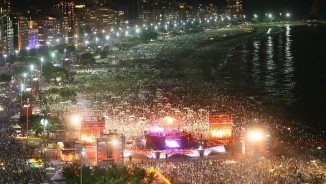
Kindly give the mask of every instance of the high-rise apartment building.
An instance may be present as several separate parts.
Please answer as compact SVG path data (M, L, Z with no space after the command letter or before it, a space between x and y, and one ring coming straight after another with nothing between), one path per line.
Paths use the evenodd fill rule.
M14 33L12 25L12 22L9 15L5 13L0 13L0 53L5 54L3 53L11 55L14 54Z
M75 30L74 22L75 18L75 6L74 2L67 2L63 1L59 3L55 5L54 4L54 8L60 10L60 11L64 18L66 23L67 23L68 28L68 32L74 34Z
M6 12L10 12L11 7L11 3L10 0L0 0L0 12L2 13Z
M30 30L34 29L38 29L38 40L39 44L44 45L46 45L48 41L51 45L53 45L57 44L56 38L60 39L57 37L57 33L60 33L57 28L58 28L57 23L57 19L53 17L47 16L41 16L41 15L37 17L33 17L32 20L29 21L29 24Z
M19 50L24 49L29 46L29 32L28 21L29 21L27 17L25 16L19 15L18 18L18 29L17 38L17 48L14 49L17 50L15 49Z
M85 6L86 7L76 9L75 8L78 22L79 20L79 29L83 30L78 32L81 32L79 33L96 32L100 32L103 30L109 30L117 25L121 24L122 19L121 19L119 11L115 11L107 7L97 6L93 6L89 7Z
M229 14L230 19L242 20L243 18L243 17L242 0L227 0L227 6L229 10L229 12L230 16Z

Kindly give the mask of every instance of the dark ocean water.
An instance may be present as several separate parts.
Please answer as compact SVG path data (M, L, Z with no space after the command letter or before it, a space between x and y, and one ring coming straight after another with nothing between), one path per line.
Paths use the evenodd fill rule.
M240 92L244 95L260 103L274 115L285 116L290 120L299 122L315 128L326 128L326 35L326 25L299 25L294 26L284 26L272 28L261 37L256 37L252 40L246 43L237 46L233 54L229 59L226 67L212 75L212 79L222 79L224 83L228 85L233 92Z

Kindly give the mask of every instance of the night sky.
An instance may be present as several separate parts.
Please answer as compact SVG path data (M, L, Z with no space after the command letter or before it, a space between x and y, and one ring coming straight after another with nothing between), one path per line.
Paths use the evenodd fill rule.
M244 13L248 18L254 14L262 15L267 13L271 13L275 15L281 13L289 12L296 17L308 15L311 9L314 0L242 0ZM44 7L51 7L50 5L54 3L60 1L58 0L11 0L12 6L15 7L25 7L28 5L36 5ZM201 3L214 4L220 6L226 5L226 0L184 0L182 1L189 4L194 3ZM182 0L176 0L181 2Z

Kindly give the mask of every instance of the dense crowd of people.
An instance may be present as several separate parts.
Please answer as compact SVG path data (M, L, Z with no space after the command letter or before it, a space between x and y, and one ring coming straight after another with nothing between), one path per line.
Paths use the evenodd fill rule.
M156 61L146 64L140 62L135 66L108 66L104 64L95 66L91 68L85 66L77 69L75 79L66 85L71 89L76 90L77 95L75 99L69 101L50 91L43 93L47 102L40 106L50 113L55 114L61 119L69 119L74 114L81 110L95 109L100 111L106 120L104 134L114 131L125 135L127 140L135 140L143 138L143 133L149 129L150 123L160 118L170 116L184 122L179 128L191 133L196 138L208 138L208 121L209 113L216 111L222 111L232 115L234 126L234 136L238 142L242 129L252 125L259 125L267 130L273 137L274 145L271 149L278 155L272 159L242 158L233 163L229 163L223 159L184 160L179 162L154 162L150 164L138 164L145 168L152 166L162 173L173 183L264 183L290 183L303 182L303 179L319 179L323 178L324 133L295 122L289 122L284 118L271 116L264 112L265 108L251 99L245 99L239 94L232 93L221 84L217 85L206 81L200 74L206 72L194 65L184 69L185 74L199 76L186 78L179 77L179 66L175 66L174 59L169 58L176 54L162 52L158 53L164 58L171 61ZM27 163L30 153L23 142L17 142L11 135L9 119L18 112L18 108L14 105L11 99L17 98L18 93L11 93L11 91L20 91L9 87L3 90L9 98L4 98L1 103L6 107L1 112L1 128L0 162L2 170L0 168L0 183L41 183L44 174L41 169L31 168ZM176 38L164 44L152 44L149 51L147 46L139 45L140 50L147 50L143 57L152 55L158 50L162 50L173 45L178 53L183 47L184 42L179 41L186 39L190 42L194 42L193 38L197 40L202 40L210 35L198 35L194 37ZM231 35L224 33L213 39L222 39ZM201 56L201 54L192 53L194 58ZM112 76L107 76L108 69L112 72ZM182 51L183 55L190 54ZM193 44L188 47L195 47Z
M323 176L322 171L324 164L308 163L300 159L279 157L272 160L264 158L246 158L238 160L238 161L222 159L212 159L184 160L176 162L154 162L138 164L128 164L127 167L136 167L134 166L145 168L153 167L157 170L162 173L173 183L201 183L205 184L226 183L234 184L251 183L255 184L266 183L279 183L294 184L303 182L303 174L310 175L310 179L305 182L318 183L318 179L322 179Z
M200 93L196 93L197 88L193 86L184 87L181 81L176 83L183 87L176 86L170 87L164 87L164 85L156 85L145 82L133 85L129 89L119 91L113 94L109 94L101 96L94 94L83 94L79 91L77 101L67 106L74 106L80 108L96 108L102 110L106 118L106 125L105 129L106 133L113 131L124 134L128 140L135 140L143 138L143 132L148 130L151 122L163 117L171 116L185 123L178 128L186 130L196 137L208 138L208 117L210 112L217 111L223 111L232 115L235 127L233 131L236 138L240 138L241 130L251 125L259 125L264 128L273 136L274 144L271 149L278 158L272 162L269 158L265 162L260 161L256 163L251 159L245 158L240 160L235 164L226 164L221 160L211 161L215 164L207 164L208 161L187 161L186 164L190 169L188 175L193 176L192 183L209 183L208 175L213 175L217 181L222 181L232 183L247 183L245 182L257 183L260 181L272 181L282 183L294 183L298 181L302 181L304 176L310 180L319 179L323 176L322 167L323 163L319 162L323 157L324 133L313 129L307 126L294 122L290 122L284 118L268 116L264 111L264 107L259 105L249 99L244 99L238 94L233 94L224 89L219 86L212 86L201 89ZM159 162L154 167L158 169L174 183L184 183L180 179L184 176L182 175L177 175L178 170L174 163L167 164ZM229 170L222 176L210 171L210 167L213 171L220 173L225 170ZM269 171L276 168L280 169L283 174L273 172ZM250 171L255 170L257 163L261 163L256 174ZM231 177L233 173L241 173L243 177ZM318 166L310 164L311 160L318 160ZM98 79L105 80L101 76L97 79L92 80L96 84ZM66 112L65 116L69 117L73 111ZM207 175L201 174L203 169L208 172ZM148 71L148 68L140 69ZM153 72L158 68L152 68ZM87 72L83 72L83 75L87 75ZM199 174L203 176L200 180ZM282 168L277 168L282 164ZM216 170L214 166L220 169ZM245 166L248 170L244 170ZM92 70L88 71L91 74Z
M11 92L16 90L15 86L8 85L1 89L1 93L4 94L0 101L2 108L0 111L0 183L7 184L20 183L33 184L37 184L42 183L45 179L45 174L43 169L39 168L32 168L28 161L32 155L32 150L26 141L20 141L16 139L13 135L12 123L10 118L16 114L19 110L14 103L17 100L12 100L17 97L17 94Z

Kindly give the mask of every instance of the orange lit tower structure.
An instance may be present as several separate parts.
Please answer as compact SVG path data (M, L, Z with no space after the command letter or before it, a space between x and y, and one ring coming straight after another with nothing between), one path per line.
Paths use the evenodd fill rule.
M222 140L231 140L233 139L232 132L233 123L231 115L229 115L225 112L210 112L209 115L209 139Z
M96 144L97 146L96 160L98 165L104 166L113 161L121 161L123 164L124 158L124 153L123 155L125 143L125 136L121 134L114 134L110 133L112 134L104 134L101 138L97 138Z
M257 126L249 126L251 127L244 128L242 131L242 143L243 143L242 147L242 151L244 155L251 156L258 155L258 156L262 154L265 155L269 155L270 151L270 136L269 132L265 127Z
M105 124L105 121L104 117L98 116L83 116L80 122L80 139L91 143L96 141L96 138L99 138L103 132Z

